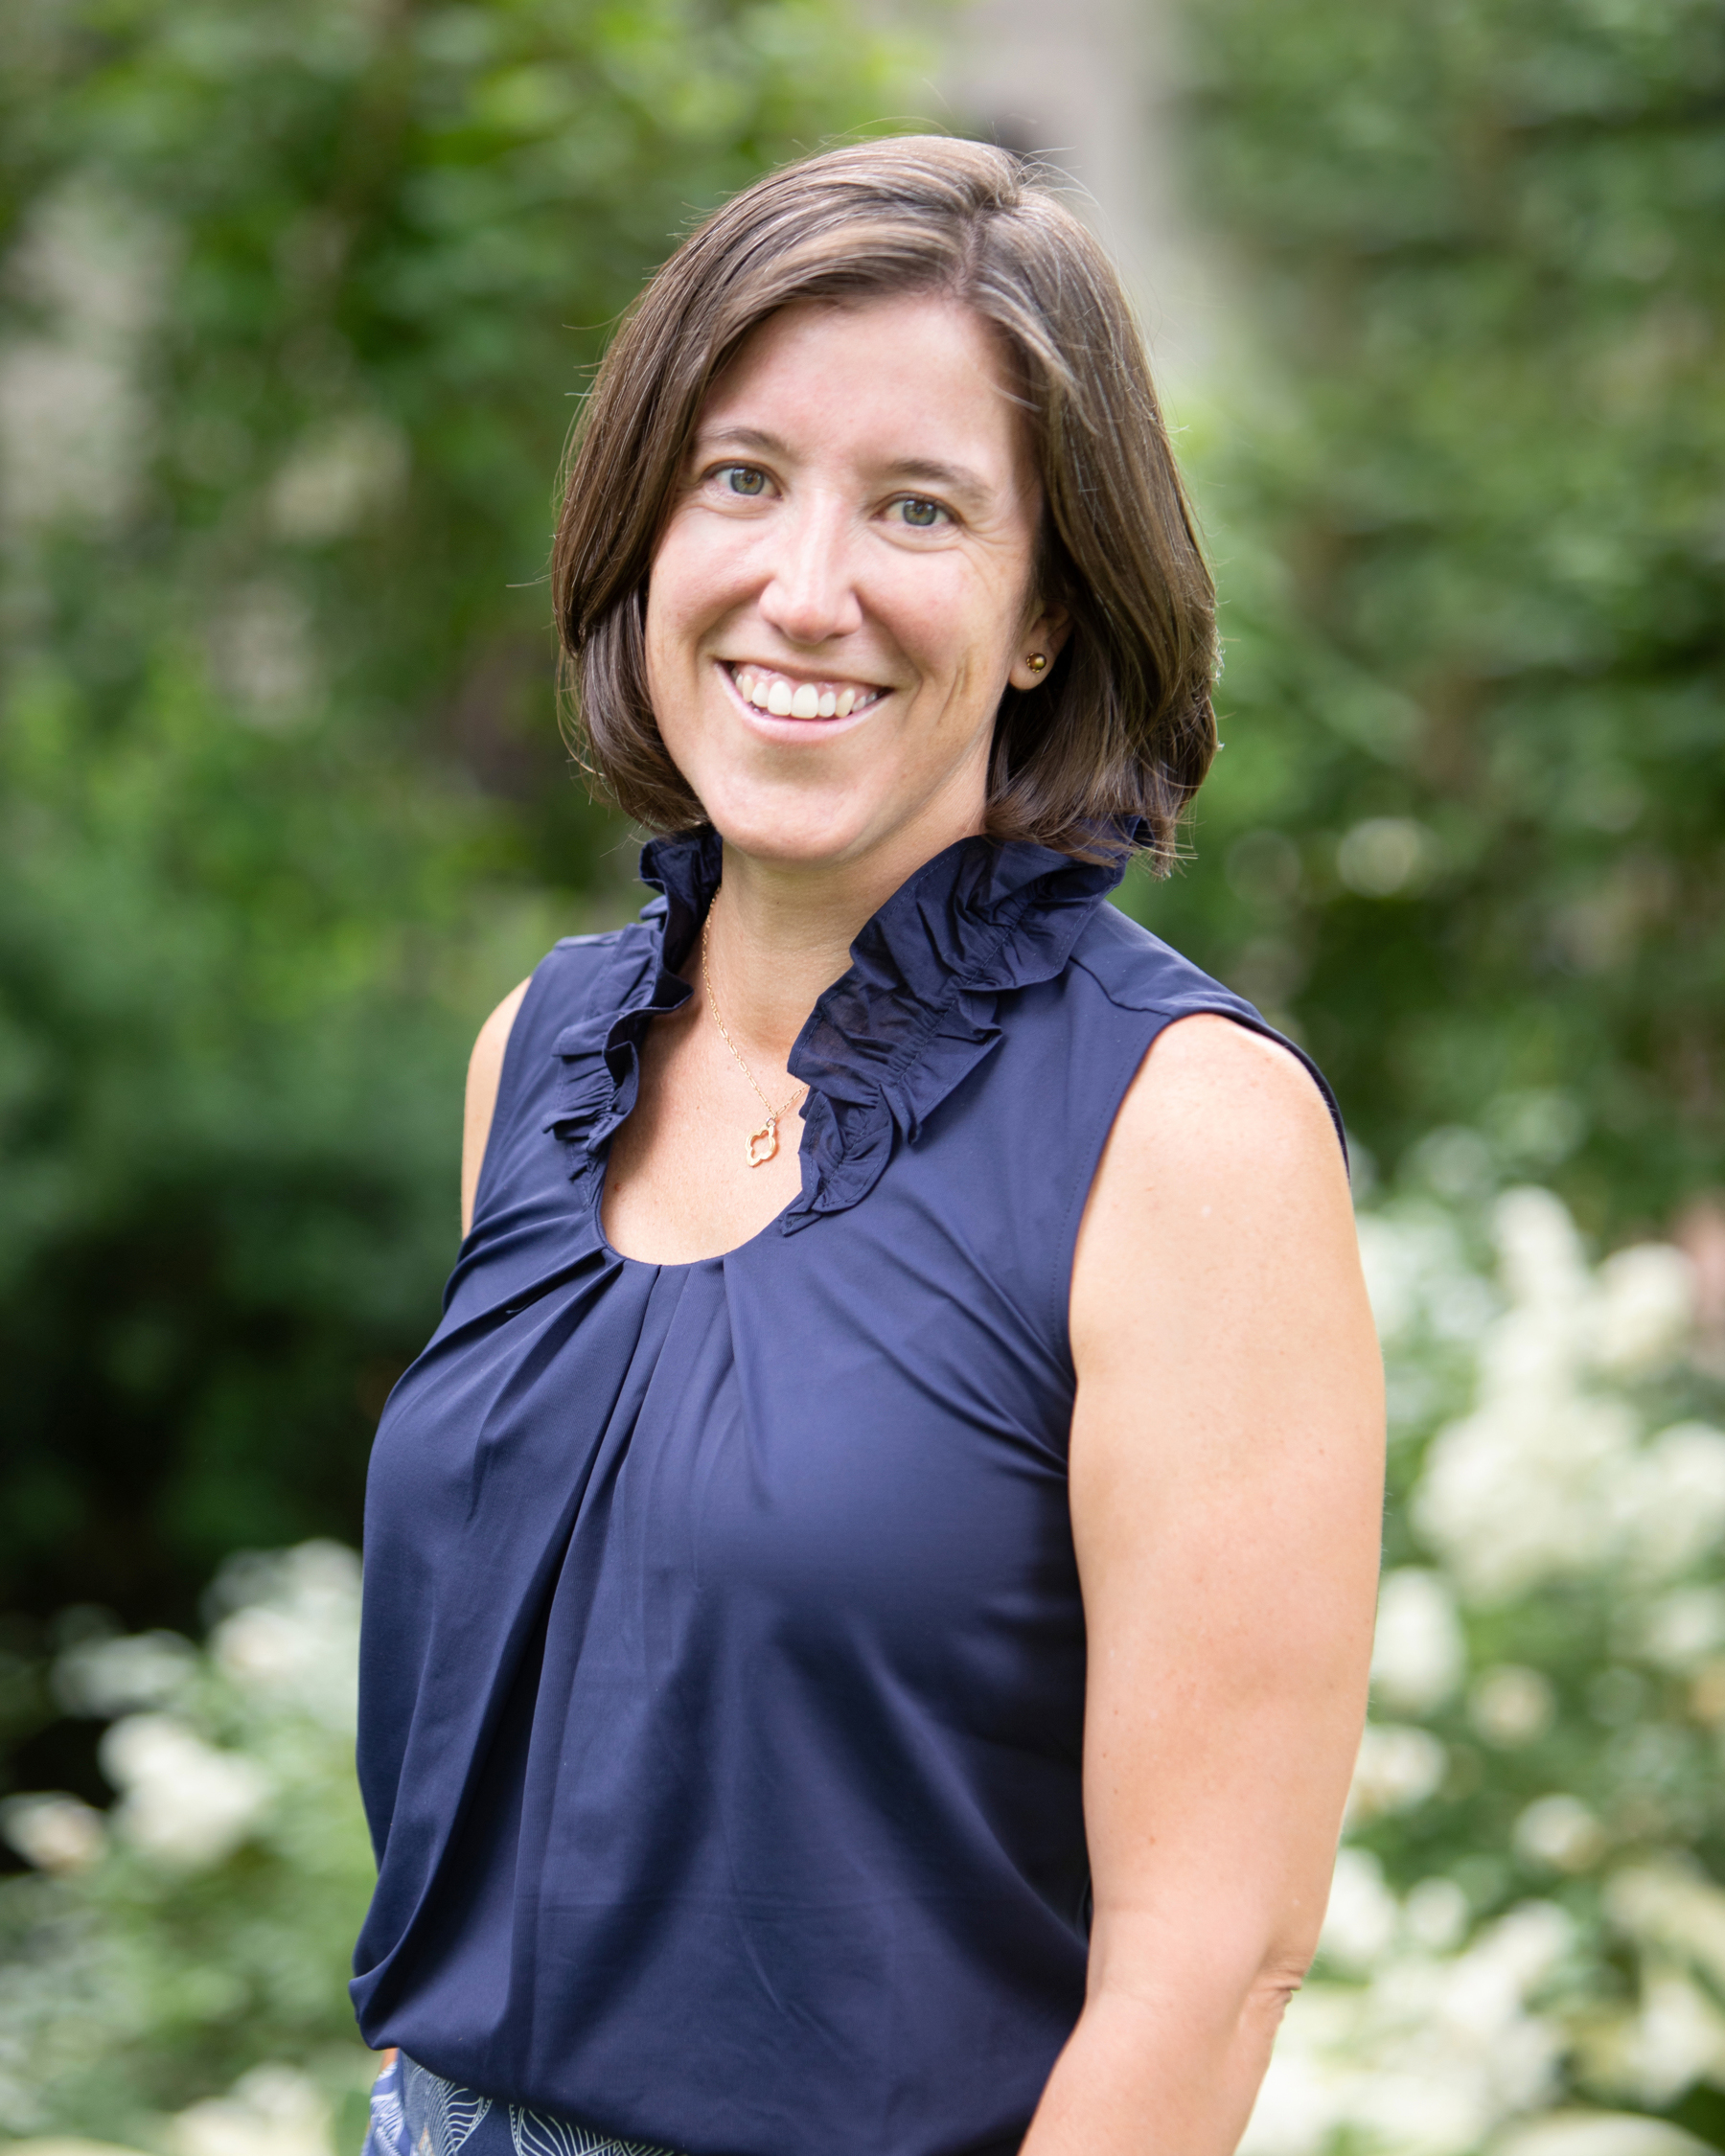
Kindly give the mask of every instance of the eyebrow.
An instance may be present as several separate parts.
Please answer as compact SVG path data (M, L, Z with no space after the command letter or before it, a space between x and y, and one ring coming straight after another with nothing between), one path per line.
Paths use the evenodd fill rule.
M986 499L992 492L986 480L970 467L930 459L908 458L890 462L880 470L886 480L922 482L975 500ZM791 454L788 443L769 431L746 425L733 425L697 434L698 448L705 451L724 447L734 447L783 457Z

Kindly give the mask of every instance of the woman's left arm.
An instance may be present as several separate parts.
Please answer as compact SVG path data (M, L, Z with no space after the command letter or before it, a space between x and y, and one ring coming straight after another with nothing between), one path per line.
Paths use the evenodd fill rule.
M1381 1529L1383 1384L1340 1150L1320 1093L1293 1056L1227 1020L1207 1015L1177 1022L1161 1037L1121 1106L1078 1237L1070 1326L1078 1380L1071 1446L1070 1502L1088 1631L1084 1789L1094 1903L1087 2002L1023 2146L1032 2156L1230 2156L1246 2122L1283 2008L1315 1951L1364 1710Z

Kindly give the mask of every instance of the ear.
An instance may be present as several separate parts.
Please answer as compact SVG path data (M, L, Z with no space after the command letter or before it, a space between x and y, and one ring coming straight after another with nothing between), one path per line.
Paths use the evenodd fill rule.
M1020 690L1031 690L1047 678L1055 659L1070 633L1071 620L1069 608L1057 605L1041 609L1021 631L1009 674L1010 686ZM1039 666L1032 662L1039 658L1044 662Z

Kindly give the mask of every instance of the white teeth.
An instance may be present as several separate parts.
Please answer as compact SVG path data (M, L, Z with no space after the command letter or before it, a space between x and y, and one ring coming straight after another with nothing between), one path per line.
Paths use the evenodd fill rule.
M867 709L885 693L877 689L848 687L839 690L805 681L793 684L788 678L745 667L736 669L732 676L739 694L754 707L777 717L792 717L801 720L846 718L855 710Z

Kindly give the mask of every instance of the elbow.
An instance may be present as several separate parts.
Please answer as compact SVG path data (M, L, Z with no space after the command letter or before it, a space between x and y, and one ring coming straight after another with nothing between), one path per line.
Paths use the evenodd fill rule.
M1246 2027L1274 2030L1305 1978L1316 1951L1316 1940L1305 1936L1309 1926L1296 1918L1270 1923L1206 1903L1203 1923L1172 1927L1121 1912L1100 1916L1092 1938L1090 1991L1092 2002L1108 1997L1119 2007L1165 2011L1171 1995L1179 1997L1183 2016L1208 2029L1213 2039Z
M1304 1982L1313 1957L1311 1952L1298 1953L1279 1951L1265 1958L1247 1988L1242 2024L1272 2037L1279 2026L1290 2003Z

